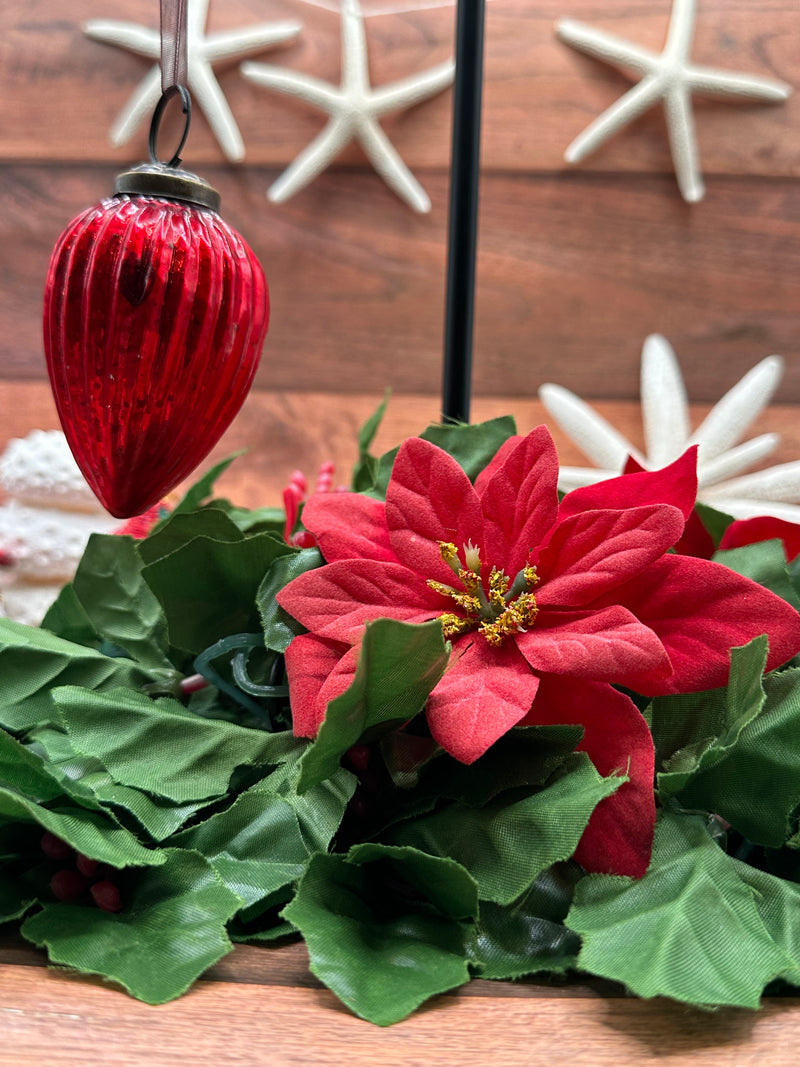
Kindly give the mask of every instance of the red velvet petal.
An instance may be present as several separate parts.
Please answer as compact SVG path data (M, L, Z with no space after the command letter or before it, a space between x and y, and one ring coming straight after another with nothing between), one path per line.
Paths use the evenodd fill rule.
M497 649L492 648L481 638L463 638L454 645L456 654L451 656L450 665L427 701L426 716L434 739L448 752L463 763L471 763L483 754L493 743L526 715L537 691L538 680L512 642L507 641Z
M687 522L682 536L675 546L675 551L680 554L694 556L705 559L710 559L715 550L713 538L704 525L697 512L693 510Z
M383 502L358 493L344 493L333 492L316 494L309 499L303 513L303 523L315 536L324 557L330 563L345 559L368 559L396 563L397 559L389 543L389 535Z
M645 721L631 700L607 684L545 675L525 724L582 724L585 732L579 748L587 752L599 773L606 776L619 771L630 779L595 808L575 854L576 859L589 871L641 877L645 874L650 860L655 820L654 777L654 751L652 737Z
M424 581L399 563L382 563L371 560L342 560L305 573L296 578L277 594L276 598L281 606L300 623L319 637L351 644L359 642L364 622L379 617L386 617L411 622L425 621L449 610L452 605L448 599L429 589Z
M663 684L663 679L673 673L670 660L658 636L624 607L615 605L599 610L567 612L542 611L527 632L518 634L515 639L521 653L535 671L563 675L571 675L598 681L612 681L636 689L645 684L649 686Z
M768 670L778 667L800 650L800 614L781 598L720 564L687 556L667 555L655 563L643 574L612 594L614 600L625 604L640 620L657 634L666 648L674 668L674 674L660 683L638 690L647 695L699 691L726 685L729 672L729 649L743 645L764 632L769 636Z
M720 549L730 549L773 539L780 539L783 543L787 560L791 562L800 554L800 525L771 516L760 516L755 518L734 521L726 530L719 545Z
M661 470L626 474L571 491L562 500L559 514L561 518L587 510L599 508L621 509L659 503L666 503L678 507L686 520L693 510L697 493L697 446L693 446L677 460Z
M475 490L481 497L485 487L510 454L525 438L521 435L513 435L504 442L487 465L477 476L474 483Z
M538 604L579 608L623 584L663 555L680 537L684 527L683 517L678 509L667 505L650 505L622 510L593 510L573 515L558 523L548 544L539 555L539 574L543 582L535 591Z
M483 489L481 500L485 521L484 532L488 564L504 570L512 580L528 560L531 550L538 547L549 532L558 514L557 482L558 474L558 459L553 441L546 427L540 426L523 438L507 455Z
M453 458L436 446L419 438L410 438L404 442L398 453L387 490L386 513L391 545L400 561L426 579L433 578L449 585L456 579L450 567L442 561L438 541L453 543L460 552L465 544L470 541L480 550L483 559L482 516L479 500L466 474Z
M337 643L322 641L311 635L300 635L293 640L286 651L285 659L292 709L293 731L296 736L314 737L323 721L328 702L346 690L352 681L358 661L359 647L351 649Z

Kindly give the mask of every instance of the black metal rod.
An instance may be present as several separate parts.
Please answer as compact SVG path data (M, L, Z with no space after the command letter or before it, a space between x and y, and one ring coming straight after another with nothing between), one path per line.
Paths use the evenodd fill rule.
M484 23L485 19L485 0L457 0L456 36L448 242L442 408L443 422L469 422L470 413L476 255L477 251Z

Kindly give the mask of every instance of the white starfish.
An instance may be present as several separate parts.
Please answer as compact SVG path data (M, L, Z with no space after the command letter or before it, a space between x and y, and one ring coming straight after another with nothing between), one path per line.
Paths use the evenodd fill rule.
M701 200L705 191L700 169L691 97L693 93L780 102L792 94L789 86L774 79L719 70L691 63L689 56L694 30L696 0L674 0L665 47L661 53L656 53L614 35L573 20L560 20L555 27L561 41L578 50L615 66L642 74L641 80L599 116L570 144L565 153L566 162L579 162L605 141L659 101L663 102L671 152L679 187L685 201L694 202Z
M430 201L425 191L404 163L377 121L380 116L389 112L408 108L438 93L452 83L455 63L451 60L388 85L372 89L369 78L367 45L362 12L358 0L341 0L341 85L335 86L310 75L261 63L244 63L241 68L243 75L258 85L296 97L329 114L330 118L323 130L300 154L270 188L267 195L274 202L285 201L316 178L352 139L358 140L376 171L394 192L418 212L430 211Z
M645 342L642 355L641 398L646 455L639 451L594 409L568 390L554 384L544 384L538 394L547 411L597 468L560 467L558 487L566 491L620 474L630 454L646 469L660 469L675 460L691 445L698 444L699 500L738 519L768 514L800 523L800 460L737 477L743 471L766 458L779 445L779 435L770 432L739 444L749 426L769 402L783 374L783 359L770 355L749 371L713 408L695 432L691 432L686 390L673 349L663 337L652 334Z
M236 59L258 52L296 36L302 29L301 24L293 21L274 22L207 35L205 31L210 0L188 0L187 15L187 77L188 87L204 113L226 157L232 161L244 158L244 143L236 122L212 69L213 63L227 59ZM115 121L110 134L111 143L118 147L129 140L142 120L152 114L161 94L160 56L161 48L159 31L133 23L114 20L91 20L83 25L83 32L90 37L156 61L156 65L138 86Z

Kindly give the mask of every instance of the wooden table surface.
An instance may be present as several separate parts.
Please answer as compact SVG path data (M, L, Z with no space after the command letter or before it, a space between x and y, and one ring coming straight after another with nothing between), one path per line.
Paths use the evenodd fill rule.
M622 996L617 989L601 983L555 987L539 983L500 983L476 981L454 994L436 997L406 1021L384 1030L356 1018L310 975L303 946L239 946L178 1001L159 1007L146 1006L97 980L47 968L45 956L20 940L10 928L0 928L0 1067L84 1067L89 1064L159 1067L181 1060L188 1065L281 1067L298 1064L392 1065L396 1067L448 1067L496 1062L503 1067L548 1067L556 1060L582 1067L635 1064L684 1065L695 1067L797 1067L800 1042L800 998L768 999L759 1013L731 1009L706 1014L669 1001L644 1002ZM291 469L303 465L311 475L317 462L333 457L344 480L354 456L354 430L380 399L373 395L341 396L255 392L215 454L246 444L252 449L226 475L222 487L233 500L246 505L277 504ZM48 389L43 383L0 382L3 439L57 424ZM437 417L435 397L405 396L392 401L377 447L390 447ZM777 463L800 456L800 424L796 407L772 407L750 432L781 431ZM476 399L475 419L514 412L523 431L545 418L539 402ZM607 401L597 407L636 442L642 438L637 405ZM556 432L565 462L579 462L577 451ZM695 421L706 410L695 408Z

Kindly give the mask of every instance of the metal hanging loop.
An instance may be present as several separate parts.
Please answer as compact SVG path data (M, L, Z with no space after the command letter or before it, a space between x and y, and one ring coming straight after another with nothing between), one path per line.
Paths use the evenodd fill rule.
M155 109L151 122L148 140L148 147L150 159L153 164L175 168L179 167L181 163L180 154L187 140L191 121L191 96L184 85L172 85L163 92ZM177 95L181 96L182 110L185 117L183 132L177 148L169 162L165 164L159 160L157 149L158 134L165 109L172 98Z

